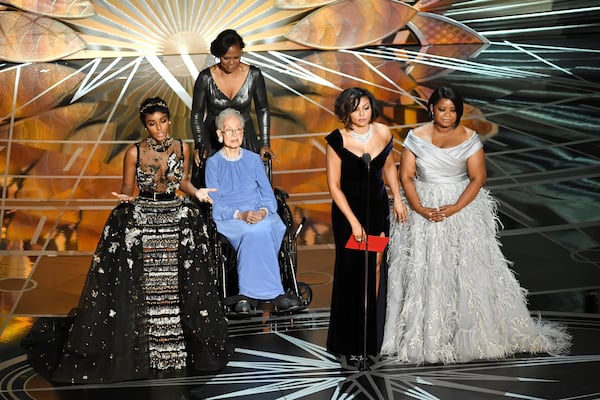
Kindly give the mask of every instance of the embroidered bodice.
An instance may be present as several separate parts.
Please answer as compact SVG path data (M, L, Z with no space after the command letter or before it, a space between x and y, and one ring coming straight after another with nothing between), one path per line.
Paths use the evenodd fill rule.
M138 151L138 155L136 171L137 183L140 191L156 193L174 193L178 190L180 182L184 176L184 168L183 145L182 140L176 140L163 152L154 151L145 140L136 144Z

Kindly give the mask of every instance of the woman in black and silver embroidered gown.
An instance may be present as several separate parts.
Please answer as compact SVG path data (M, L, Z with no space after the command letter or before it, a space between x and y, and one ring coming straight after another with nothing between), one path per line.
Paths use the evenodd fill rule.
M170 119L166 103L159 98L151 98L141 103L140 116L149 135L147 139L130 147L125 154L122 193L114 193L121 201L108 218L92 261L78 307L66 318L40 318L22 343L28 350L30 363L39 374L50 381L79 383L106 382L185 375L217 370L225 366L232 352L227 336L227 321L224 316L219 293L214 284L212 267L213 263L208 221L197 206L176 196L178 188L201 201L209 201L207 189L197 189L188 181L187 170L190 153L186 144L169 137ZM136 180L140 192L137 198L132 197Z

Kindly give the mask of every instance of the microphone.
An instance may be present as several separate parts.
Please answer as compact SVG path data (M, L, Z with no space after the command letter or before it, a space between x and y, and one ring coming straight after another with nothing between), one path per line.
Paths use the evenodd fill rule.
M362 160L366 166L370 166L369 165L371 161L371 157L369 153L364 153L361 157Z

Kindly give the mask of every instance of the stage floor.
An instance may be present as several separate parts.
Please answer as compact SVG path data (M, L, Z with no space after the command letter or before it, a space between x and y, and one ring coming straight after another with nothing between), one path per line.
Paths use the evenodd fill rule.
M454 365L426 365L400 364L389 358L371 359L369 370L361 371L352 362L344 363L325 351L333 261L333 248L329 246L299 250L299 280L309 284L313 290L313 300L309 308L293 315L275 316L267 312L240 319L230 318L230 334L237 350L226 368L217 374L185 378L138 381L99 385L52 385L32 372L18 343L37 315L62 315L76 303L90 256L50 257L38 265L33 277L37 289L24 293L14 315L5 327L0 345L0 399L178 399L378 399L489 399L504 398L527 399L600 399L600 318L597 313L598 299L594 291L577 289L569 292L530 294L530 302L536 305L544 318L565 323L573 337L573 346L570 354L563 356L535 355L523 354L497 361L479 361ZM11 301L9 292L4 291L2 297L5 304Z

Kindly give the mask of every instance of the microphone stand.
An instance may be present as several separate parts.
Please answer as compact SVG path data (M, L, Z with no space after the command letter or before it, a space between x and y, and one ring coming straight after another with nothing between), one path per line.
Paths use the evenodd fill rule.
M367 337L368 325L367 321L368 313L368 289L369 255L369 230L370 208L370 194L369 190L370 186L370 165L371 159L370 154L366 153L361 157L366 166L367 174L366 185L367 189L366 194L366 202L365 235L364 266L364 301L363 308L364 306L363 319L363 353L360 361L358 367L360 371L365 371L369 370L367 350Z

